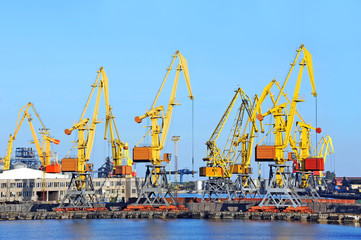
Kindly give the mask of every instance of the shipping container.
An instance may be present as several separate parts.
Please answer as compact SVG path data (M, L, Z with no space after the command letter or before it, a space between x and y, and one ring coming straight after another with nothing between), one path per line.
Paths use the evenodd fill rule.
M200 176L207 177L221 177L223 176L223 172L222 168L218 167L201 167L199 170Z
M255 161L262 162L274 161L275 159L275 146L273 145L268 146L262 145L263 146L256 145L255 152Z
M324 171L324 162L323 158L306 158L304 162L305 165L304 169L307 171Z
M133 150L133 161L136 162L150 162L152 158L152 148L150 147L134 147Z
M61 160L61 170L64 172L76 172L78 169L78 159L76 158L65 158Z
M122 165L124 166L116 166L115 173L117 175L131 175L132 173L132 167L127 165Z

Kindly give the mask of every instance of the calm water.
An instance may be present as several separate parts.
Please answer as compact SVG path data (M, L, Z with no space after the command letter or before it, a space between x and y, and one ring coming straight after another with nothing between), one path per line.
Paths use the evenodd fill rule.
M83 239L90 240L95 239L99 240L126 239L225 239L300 239L304 240L311 239L361 239L361 228L352 226L318 224L296 223L292 223L280 221L275 222L232 220L213 220L191 219L160 220L156 219L152 220L146 219L97 219L93 220L56 220L8 221L0 222L0 239L39 239L43 240L50 239Z

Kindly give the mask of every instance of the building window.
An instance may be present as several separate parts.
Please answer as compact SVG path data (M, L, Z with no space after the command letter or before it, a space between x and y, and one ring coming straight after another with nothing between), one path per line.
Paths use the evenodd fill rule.
M22 188L23 186L23 184L21 183L17 183L17 188Z
M15 197L15 192L10 192L10 197ZM15 184L15 183L14 182L14 184Z
M15 188L16 187L15 183L10 183L10 188Z
M33 183L35 182L30 182L30 188L33 188L35 184Z
M36 183L36 187L39 188L41 187L41 183Z
M132 189L132 193L135 194L136 193L136 189Z
M1 192L1 197L6 197L6 192Z
M6 188L7 187L7 183L1 183L1 188Z
M65 187L65 182L60 182L60 187Z

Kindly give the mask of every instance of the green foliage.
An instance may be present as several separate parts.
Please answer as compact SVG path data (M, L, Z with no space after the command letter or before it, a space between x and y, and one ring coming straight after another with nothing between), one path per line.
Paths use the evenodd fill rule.
M331 181L335 178L336 174L333 172L327 171L325 177L327 180L331 180Z

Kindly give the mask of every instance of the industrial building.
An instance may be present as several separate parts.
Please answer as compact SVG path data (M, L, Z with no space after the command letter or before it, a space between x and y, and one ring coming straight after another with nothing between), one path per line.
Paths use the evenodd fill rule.
M38 202L59 203L69 186L70 179L69 175L63 174L58 174L44 173L44 171L27 168L20 168L6 171L0 174L0 202ZM137 198L137 182L136 178L92 178L95 190L101 202L118 202L127 201L131 198Z

